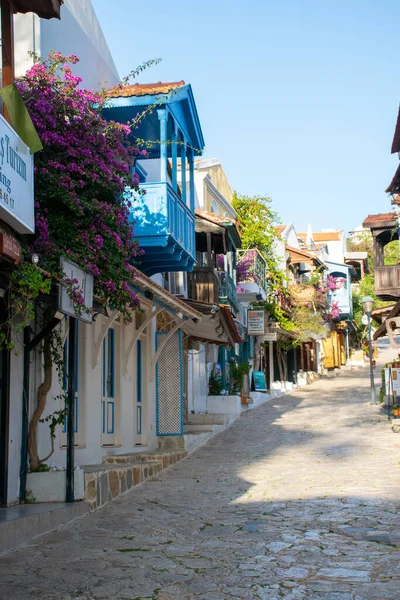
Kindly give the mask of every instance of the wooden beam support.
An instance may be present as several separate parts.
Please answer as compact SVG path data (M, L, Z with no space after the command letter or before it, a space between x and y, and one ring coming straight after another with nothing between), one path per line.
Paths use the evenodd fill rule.
M124 357L123 371L123 375L126 375L128 370L128 362L132 352L138 340L146 328L153 319L159 314L163 311L163 308L159 308L153 312L151 311L147 314L144 322L142 323L133 336L130 342L127 350Z
M120 313L116 311L111 314L111 315L106 322L102 327L100 334L94 346L93 361L92 365L93 369L97 366L98 360L100 353L102 344L108 331L116 319L119 317Z

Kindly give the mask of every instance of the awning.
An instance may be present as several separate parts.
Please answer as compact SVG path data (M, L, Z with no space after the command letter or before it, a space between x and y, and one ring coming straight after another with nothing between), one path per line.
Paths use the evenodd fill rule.
M291 264L295 264L304 263L314 265L312 266L326 268L324 263L314 254L310 252L303 250L298 249L287 245L285 250L288 252Z
M382 323L373 335L373 340L375 341L381 337L385 336L387 333L386 324L386 320L390 318L393 318L399 316L400 312L400 299L392 308L388 315L386 317L382 322Z
M381 325L384 321L389 315L393 309L395 305L394 304L390 304L390 305L374 309L372 312L371 316L374 321L380 325Z
M48 19L55 18L60 19L60 8L64 1L65 0L10 0L10 3L15 13L24 13L33 12L41 18Z
M192 321L187 321L182 328L191 337L204 343L210 343L218 345L228 345L233 347L235 343L240 343L243 341L239 334L230 310L229 306L220 304L216 305L188 299L184 302L202 314L202 318L201 323Z

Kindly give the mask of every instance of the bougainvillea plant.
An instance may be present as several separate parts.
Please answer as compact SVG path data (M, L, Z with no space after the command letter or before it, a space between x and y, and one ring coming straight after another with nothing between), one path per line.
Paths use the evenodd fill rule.
M73 75L71 67L79 61L75 55L64 57L61 53L51 52L46 62L36 57L34 65L17 85L44 147L35 157L35 205L36 233L25 241L26 251L39 254L41 267L50 277L42 276L43 281L36 281L39 271L31 264L29 273L19 270L15 272L16 283L32 279L34 284L29 284L29 319L33 318L34 299L41 293L47 293L52 280L64 285L78 312L85 310L83 297L76 280L67 278L61 271L60 257L68 258L94 276L94 294L101 303L119 312L124 322L130 322L134 311L139 307L139 301L131 286L135 271L133 264L140 251L134 239L130 211L135 194L139 194L138 179L131 171L134 157L145 152L134 147L129 140L131 129L135 124L122 124L104 119L102 112L108 95L80 88L81 78ZM52 386L53 365L57 368L59 378L62 378L62 341L58 329L44 337L42 349L44 376L37 392L37 402L29 425L28 446L31 470L38 470L54 450L55 427L63 422L67 410L64 396L55 397L61 400L61 409L43 418L48 394ZM37 442L37 427L39 422L47 422L50 428L51 450L47 457L40 459ZM131 76L144 70L142 64Z
M140 251L134 239L130 213L134 193L138 191L138 178L130 173L133 159L140 151L129 143L130 126L105 120L101 114L107 95L80 88L81 78L73 75L71 67L79 61L75 55L64 57L61 53L51 52L47 61L38 59L22 80L17 84L43 145L43 150L35 155L35 201L36 231L31 250L39 254L41 267L54 275L62 276L59 265L60 255L69 258L94 276L94 292L101 302L120 312L126 322L131 320L133 312L140 304L130 286L134 273L133 262ZM64 281L77 306L82 303L74 282Z

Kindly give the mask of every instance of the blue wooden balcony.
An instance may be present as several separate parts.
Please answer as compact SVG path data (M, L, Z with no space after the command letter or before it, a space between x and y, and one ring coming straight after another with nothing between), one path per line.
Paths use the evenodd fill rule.
M224 271L218 271L219 283L220 283L219 294L219 299L220 303L229 305L235 316L239 313L239 304L237 296L236 286L233 279L228 272Z
M138 157L132 168L138 177L142 188L146 193L135 202L131 212L134 225L134 234L144 252L138 259L140 269L149 276L164 272L191 271L195 262L195 214L194 159L203 153L204 141L191 87L180 81L167 83L129 85L115 88L109 92L109 100L103 110L104 118L122 123L134 124L131 141L134 146L141 140L141 146L146 148L146 156ZM178 182L178 162L180 177Z
M134 202L131 213L134 224L134 234L144 252L140 259L140 269L149 276L162 272L181 271L191 271L195 262L195 217L189 208L185 205L169 183L163 182L152 182L140 185L145 194Z

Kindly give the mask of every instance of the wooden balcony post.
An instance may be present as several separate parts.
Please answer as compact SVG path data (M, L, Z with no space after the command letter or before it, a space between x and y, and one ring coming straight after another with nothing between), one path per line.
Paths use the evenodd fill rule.
M381 242L378 238L378 237L374 236L373 242L374 242L375 267L383 266L384 264L384 248Z
M181 165L181 180L182 196L182 200L185 205L186 205L186 195L187 197L186 190L186 140L184 139L180 149Z
M190 208L192 212L193 213L194 213L195 207L195 198L194 175L194 155L193 150L191 147L188 151L189 171L189 187L190 193Z
M165 109L158 109L157 111L160 124L160 182L168 182L167 161L167 115Z
M172 187L176 193L178 188L177 179L177 150L178 132L176 124L175 125L175 121L173 127L171 152L172 154Z

